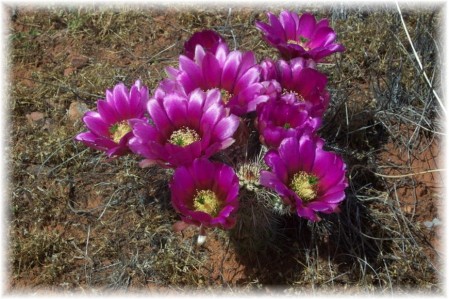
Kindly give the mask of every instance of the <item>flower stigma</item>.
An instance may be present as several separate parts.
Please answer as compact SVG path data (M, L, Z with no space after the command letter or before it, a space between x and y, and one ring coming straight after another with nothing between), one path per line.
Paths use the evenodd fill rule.
M193 206L196 211L199 211L204 212L212 216L212 217L216 217L218 214L221 208L221 204L217 196L213 191L209 190L201 190L199 191L197 190L196 194L193 200Z
M300 171L294 175L292 181L291 179L290 187L303 201L308 202L313 201L317 196L317 184L318 180L316 176L303 171Z
M191 144L196 141L200 140L200 137L196 131L187 127L181 127L183 128L177 130L172 133L169 139L169 142L175 145L177 145L183 147L187 146Z
M131 128L126 120L115 124L110 127L109 131L113 140L115 143L119 143L122 138L128 133L131 131Z

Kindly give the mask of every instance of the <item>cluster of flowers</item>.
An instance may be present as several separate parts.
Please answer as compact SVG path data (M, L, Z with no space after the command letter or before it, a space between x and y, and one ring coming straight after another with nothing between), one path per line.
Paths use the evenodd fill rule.
M338 206L345 197L344 191L348 184L345 175L345 165L339 155L323 150L324 140L316 135L329 102L329 94L326 89L327 77L316 69L317 64L332 53L344 51L344 46L335 43L336 35L326 19L317 22L313 15L305 13L300 16L293 12L283 10L278 17L268 12L269 23L256 22L256 26L262 33L268 43L279 50L282 58L276 61L266 59L258 63L253 52L230 51L226 41L217 32L206 30L193 34L184 45L184 54L179 56L179 67L166 67L167 78L161 81L150 97L148 89L139 80L128 90L122 82L106 92L106 99L97 101L97 112L87 112L83 119L89 131L77 135L75 139L91 147L105 152L109 156L120 156L130 152L142 156L141 167L156 165L175 170L169 184L173 206L180 213L182 224L229 229L235 225L239 191L241 183L234 169L229 165L213 160L213 155L231 146L235 142L234 133L246 123L241 120L255 115L254 122L260 137L260 141L267 149L264 160L268 168L258 173L260 185L275 192L289 211L312 221L319 221L318 213L332 213L338 211Z

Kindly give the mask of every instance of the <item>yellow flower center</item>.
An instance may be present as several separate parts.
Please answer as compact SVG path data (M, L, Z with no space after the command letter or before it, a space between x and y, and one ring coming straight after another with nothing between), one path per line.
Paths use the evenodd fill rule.
M220 90L221 94L221 99L224 104L227 104L232 97L232 95L229 91L222 89Z
M193 208L197 211L199 211L207 213L213 217L217 216L221 208L221 203L218 198L216 194L213 191L209 190L201 190L199 191L197 190L196 194L193 200Z
M182 127L182 128L173 132L170 137L169 140L170 143L183 147L187 146L196 141L200 140L200 137L196 131L187 127Z
M318 180L316 176L307 173L302 170L294 175L292 181L291 179L290 187L303 201L308 202L312 201L316 198L317 194L317 184Z
M110 127L109 132L110 130L111 136L112 138L115 143L119 143L123 136L130 132L132 130L127 121L126 120L118 123L117 123Z
M306 45L306 43L310 40L304 37L300 36L299 40L291 40L291 39L286 42L289 44L294 44L298 45L302 47L307 51L311 48L308 47L304 45Z
M304 102L305 100L303 96L297 92L292 90L288 90L284 88L282 94L284 95L289 94L293 94L299 102Z

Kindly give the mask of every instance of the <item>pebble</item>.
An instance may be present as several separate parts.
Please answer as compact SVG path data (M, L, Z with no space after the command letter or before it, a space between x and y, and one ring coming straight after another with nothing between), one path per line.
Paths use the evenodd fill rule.
M70 76L71 74L75 72L76 69L72 67L70 67L65 69L64 70L63 75L66 77Z
M85 103L75 101L71 103L69 107L68 114L69 120L74 121L76 121L82 118L87 111L89 111L89 109Z
M85 56L77 55L75 56L73 56L71 60L71 64L75 69L79 69L87 65L89 61L89 58Z
M441 220L437 219L439 218L435 218L431 221L425 221L423 224L429 229L430 229L435 226L438 226L442 224Z
M26 118L27 118L30 124L33 124L38 122L44 119L45 115L44 113L35 111L36 112L31 112L30 114L26 114Z

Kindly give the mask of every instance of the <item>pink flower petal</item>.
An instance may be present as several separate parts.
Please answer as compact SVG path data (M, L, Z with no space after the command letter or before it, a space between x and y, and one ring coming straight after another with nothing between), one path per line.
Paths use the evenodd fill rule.
M221 81L221 88L229 91L233 89L234 83L237 77L238 70L241 63L241 53L237 51L232 51L228 56L224 64L222 72Z
M143 117L146 104L148 101L148 89L145 87L138 88L137 85L135 85L131 87L129 95L129 107L130 117L136 117L138 118Z
M317 216L313 210L313 209L299 205L297 205L297 212L298 216L308 219L315 222L320 220L321 219Z
M313 164L315 159L315 152L316 148L315 141L308 135L304 135L300 137L299 146L300 158L299 169L308 173L311 173L313 168Z
M286 164L289 175L292 175L300 171L301 159L307 159L307 156L300 155L299 151L298 140L295 138L285 138L281 143L279 147L279 154L281 158Z
M241 77L245 73L251 68L255 67L259 67L257 63L257 60L253 51L247 51L242 54L242 57L241 62L239 67L239 71L237 75L237 77Z
M266 81L276 79L277 81L277 76L276 67L275 63L270 59L266 59L260 63L261 69L261 78Z
M269 21L271 25L270 31L271 31L273 35L278 36L281 40L282 41L286 42L287 41L287 37L285 33L285 31L282 25L278 19L275 15L269 12L267 14Z
M335 205L327 203L328 202L323 202L320 200L321 201L316 201L308 203L307 202L307 207L313 210L313 211L322 212L330 211L334 210L335 206Z
M123 83L119 83L121 84L116 85L113 90L114 103L116 110L120 116L120 120L128 119L128 118L132 117L130 114L129 104L128 99L128 90Z
M298 35L299 35L296 40L299 40L299 37L302 36L306 38L311 38L313 32L316 24L316 20L314 16L308 13L303 13L299 19L298 30Z
M111 124L113 124L119 121L119 117L116 115L116 111L114 107L110 106L109 103L103 100L98 100L97 102L97 106L98 112L106 123Z
M237 81L235 84L233 91L234 94L237 94L247 87L259 81L260 77L260 73L258 69L256 68L251 68L245 72Z
M218 121L217 125L215 127L212 135L215 140L223 140L233 136L239 125L239 121L238 117L234 115L231 115Z
M260 176L260 184L268 188L275 190L280 195L285 197L289 197L290 193L288 189L285 185L274 173L267 171L261 171Z
M166 96L163 103L164 109L168 118L173 125L177 128L181 127L187 123L187 102L186 98L179 96L175 94L171 94Z
M201 65L202 61L204 58L206 54L206 50L200 45L196 45L195 49L195 53L193 58L191 58L196 64Z
M194 78L191 77L192 75L183 71L178 74L178 75L176 79L177 83L175 81L175 84L179 84L181 90L182 89L183 91L183 95L187 95L200 86L201 82L200 82Z
M317 150L315 154L315 159L313 165L312 172L317 175L320 180L327 173L329 169L329 165L333 165L336 158L334 154L327 152L323 150Z
M287 166L283 160L281 158L276 151L270 151L265 155L264 159L265 163L270 167L279 180L285 184L288 184L289 175Z
M204 81L202 73L200 66L190 59L182 55L179 58L180 69L187 73L189 78L194 82L197 87L201 87L204 88Z
M200 128L201 134L204 134L206 130L207 131L212 131L215 127L219 119L223 117L223 109L219 109L220 105L216 104L212 104L214 105L209 106L207 110L203 114L203 115L201 119Z
M220 89L216 88L214 88L207 91L205 97L206 97L204 106L207 107L209 107L215 104L222 105L222 97Z
M172 191L172 203L176 210L181 213L181 217L185 222L206 227L210 227L231 228L235 223L233 215L236 212L238 205L236 192L239 188L238 179L231 167L221 163L215 162L211 162L206 159L197 159L190 165L177 168L170 183ZM215 189L217 185L223 189L219 193L224 192L224 194L218 194L223 202L223 205L217 216L211 215L205 212L196 210L193 205L193 200L196 190L210 190L217 193Z
M320 200L321 202L332 203L338 203L344 200L345 196L345 194L344 189L342 190L336 191L332 193L327 194L321 197Z
M310 48L324 47L334 42L336 38L336 34L332 28L328 27L318 29L315 33L314 31L313 37L308 44Z
M83 120L86 125L89 129L90 130L96 134L104 137L109 138L110 135L109 130L109 124L106 123L101 117L98 113L86 113L86 116L83 117Z
M219 63L221 69L222 68L223 68L225 62L229 51L228 47L226 43L220 43L217 48L215 55L216 58Z
M267 41L273 45L280 44L278 43L285 42L283 33L279 34L275 33L272 27L272 26L262 22L256 21L255 25L258 29L264 33L264 37Z
M204 94L199 92L194 91L190 96L187 105L187 116L189 125L193 128L199 128L200 126L200 122L203 111L202 112L204 101Z
M147 108L151 118L155 125L160 131L165 131L170 129L168 128L173 128L173 124L172 124L163 108L160 103L159 103L155 100L150 100L147 105Z
M294 19L290 16L293 15L289 12L287 11L283 11L280 13L279 20L280 22L285 31L287 41L288 40L296 40L296 33L297 25Z
M205 86L203 87L206 89L215 88L220 86L221 76L221 69L218 61L215 57L215 56L210 53L207 53L204 58L202 62L202 69Z

